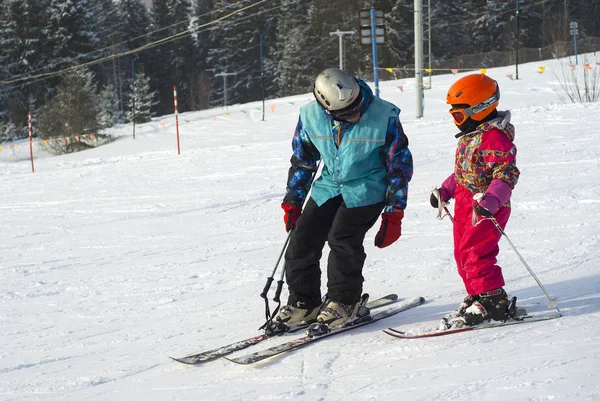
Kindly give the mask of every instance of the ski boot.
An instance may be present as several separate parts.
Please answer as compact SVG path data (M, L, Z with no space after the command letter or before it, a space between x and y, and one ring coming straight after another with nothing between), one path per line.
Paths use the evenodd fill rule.
M459 328L465 326L474 326L490 320L500 321L504 321L515 316L517 312L516 301L516 296L509 300L506 292L502 287L494 290L481 293L474 296L468 296L461 304L457 310L457 317L450 319L443 319L442 324L446 329L453 328Z
M357 303L348 305L331 300L325 303L317 317L316 322L310 325L307 330L307 335L312 337L322 335L327 333L334 329L350 325L358 320L369 316L370 311L366 306L369 297L368 294L363 294Z
M298 306L286 305L281 307L278 314L275 317L265 329L265 334L272 336L282 334L289 331L295 331L295 329L304 327L316 320L321 307L320 305L312 308L303 308Z
M479 300L479 295L467 295L459 305L456 309L449 313L444 316L443 319L448 320L454 319L455 318L463 314L466 309L472 305L474 301Z

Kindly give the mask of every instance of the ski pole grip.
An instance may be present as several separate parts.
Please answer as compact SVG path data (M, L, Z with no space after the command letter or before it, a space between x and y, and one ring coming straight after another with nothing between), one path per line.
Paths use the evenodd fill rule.
M273 277L269 277L267 280L267 282L260 296L265 299L266 299L267 294L273 281Z
M285 280L279 280L277 283L277 287L274 298L273 299L274 302L280 302L280 294L281 294L284 281Z

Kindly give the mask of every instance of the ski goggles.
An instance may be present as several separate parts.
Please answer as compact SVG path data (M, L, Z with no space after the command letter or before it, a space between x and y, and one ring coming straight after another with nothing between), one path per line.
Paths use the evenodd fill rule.
M496 93L487 99L480 103L474 106L470 107L462 108L457 108L461 105L453 105L449 112L454 119L456 125L460 125L466 121L470 117L490 107L499 100L499 90Z
M331 115L334 120L341 121L346 121L350 120L358 115L362 109L364 102L362 91L353 102L349 105L341 109L337 110L329 110L324 107L318 102L327 114Z
M456 124L458 125L462 124L465 120L473 114L471 110L470 109L472 108L466 108L464 109L452 109L449 111L452 116L453 117Z

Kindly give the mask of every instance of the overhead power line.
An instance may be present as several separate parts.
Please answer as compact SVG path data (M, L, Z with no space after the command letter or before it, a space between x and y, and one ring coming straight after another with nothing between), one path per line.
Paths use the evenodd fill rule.
M157 40L136 48L107 56L88 62L73 66L57 71L38 74L34 75L22 76L7 80L0 81L0 84L8 85L13 83L27 81L35 79L48 78L54 76L61 75L71 71L83 68L110 60L137 53L138 52L155 47L168 42L190 35L202 28L204 28L222 21L242 12L257 6L268 1L269 0L262 0L239 9L209 22L186 30Z

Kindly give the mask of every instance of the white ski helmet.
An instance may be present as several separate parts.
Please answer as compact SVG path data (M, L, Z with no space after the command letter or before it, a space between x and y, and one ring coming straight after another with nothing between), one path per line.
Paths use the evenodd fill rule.
M341 69L335 68L328 68L318 75L315 81L313 93L318 103L327 111L332 111L341 110L351 105L359 96L361 92L360 87L356 80Z

